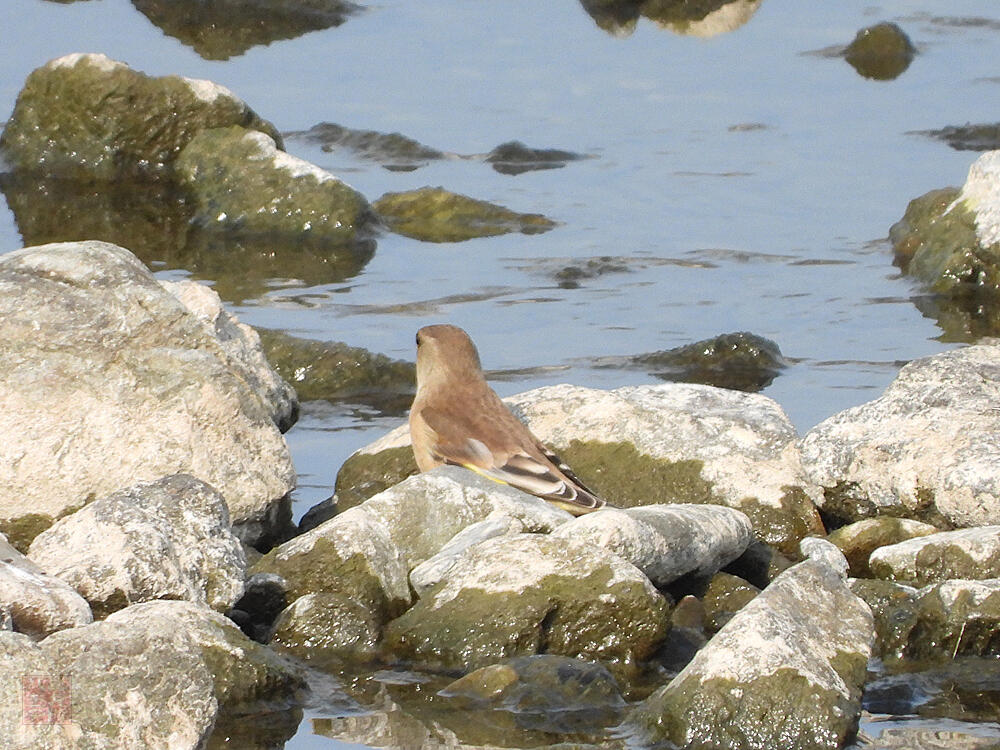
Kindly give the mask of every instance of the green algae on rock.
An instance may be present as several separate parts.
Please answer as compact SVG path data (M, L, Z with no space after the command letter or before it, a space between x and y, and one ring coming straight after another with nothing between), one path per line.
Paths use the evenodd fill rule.
M447 154L424 145L399 133L381 133L376 131L352 129L335 123L322 122L305 131L299 131L286 134L290 138L299 138L320 144L323 151L330 152L342 148L350 149L363 158L374 161L393 171L408 171L424 165L429 161L445 158Z
M269 642L270 646L282 652L291 654L313 666L335 669L343 663L371 659L376 656L382 623L365 605L346 593L319 592L301 596L281 613L274 624Z
M935 533L939 531L938 527L908 519L883 516L862 520L839 528L829 534L827 539L841 549L848 561L851 576L865 578L872 577L872 572L869 566L869 557L873 551L881 547L910 539Z
M153 78L100 54L72 54L52 61L32 72L19 94L13 112L0 137L0 149L14 170L79 179L115 180L124 177L169 175L181 151L200 130L234 126L260 131L281 142L279 132L230 91L216 83L173 76Z
M372 453L357 452L349 457L338 471L335 484L335 495L338 509L345 510L360 504L369 498L399 483L409 476L419 473L410 445L398 447L390 448Z
M866 78L878 80L891 80L902 74L909 66L916 53L916 49L904 31L896 23L884 22L860 30L853 41L846 48L844 52L845 59L858 73Z
M374 230L374 218L364 197L330 173L282 151L274 139L262 132L235 126L204 130L195 135L178 156L176 171L179 182L188 192L196 218L201 224L246 234L288 234L348 243Z
M427 187L402 193L388 193L374 202L373 207L392 231L418 240L432 242L458 242L470 239L519 232L527 234L541 233L556 226L555 222L539 214L522 214L498 205L450 192L440 187Z

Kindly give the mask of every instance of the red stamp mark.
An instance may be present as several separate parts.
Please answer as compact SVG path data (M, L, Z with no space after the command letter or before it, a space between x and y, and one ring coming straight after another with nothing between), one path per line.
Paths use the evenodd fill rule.
M28 725L70 724L72 711L70 678L64 675L26 674L22 676L22 723Z

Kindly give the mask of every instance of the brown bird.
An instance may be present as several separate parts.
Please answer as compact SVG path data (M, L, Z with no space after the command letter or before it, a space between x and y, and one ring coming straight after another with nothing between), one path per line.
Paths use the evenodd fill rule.
M417 465L423 473L443 464L460 465L499 483L506 484L542 498L577 516L609 505L585 486L562 460L546 448L514 415L490 387L484 378L477 349L465 331L452 325L434 325L421 328L417 333L417 390L409 418L412 446Z

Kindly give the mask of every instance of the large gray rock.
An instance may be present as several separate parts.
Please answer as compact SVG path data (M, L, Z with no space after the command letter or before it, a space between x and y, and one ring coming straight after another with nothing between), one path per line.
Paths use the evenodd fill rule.
M243 346L232 336L221 342L216 327L168 292L130 252L114 245L93 241L46 245L20 250L0 256L0 335L7 344L0 349L0 431L7 436L0 447L0 527L19 549L56 519L92 500L133 484L180 472L190 473L217 488L226 499L233 523L247 541L256 541L276 532L296 477L290 454L277 426L289 409L276 402L273 381L252 373L245 356L232 353ZM189 290L183 296L196 308Z
M795 429L778 404L764 396L699 385L673 383L603 391L568 385L545 387L511 397L505 401L540 440L555 449L584 481L618 507L682 502L719 504L735 508L750 517L757 537L792 554L803 536L826 533L813 503L821 498L821 490L804 475L800 462ZM340 472L360 484L366 475L375 477L377 485L409 444L408 426L404 425L353 455ZM410 471L411 458L395 471Z
M217 83L174 76L151 78L101 54L74 54L58 58L33 71L26 81L0 139L5 158L16 170L33 171L44 170L47 175L110 180L125 175L168 175L179 152L195 134L205 129L236 125L256 129L281 139L272 125L258 117L242 100Z
M551 537L587 543L607 550L627 560L638 568L657 586L663 586L687 574L710 575L741 555L754 538L750 520L742 513L725 506L689 505L655 505L623 510L604 510L579 517L555 530Z
M150 484L140 484L102 498L54 524L34 540L27 555L49 574L64 580L85 597L100 617L134 603L158 599L180 599L204 604L221 611L228 610L242 595L247 561L240 541L231 533L225 500L213 488L193 477L184 474L167 477Z
M670 683L653 694L632 712L627 724L645 741L687 748L730 748L742 750L839 748L854 733L860 712L860 699L874 634L872 614L867 605L853 594L839 574L824 564L808 560L789 569L731 619Z
M824 488L823 510L847 522L882 514L911 518L942 526L968 527L1000 523L1000 346L986 344L962 348L914 361L905 366L880 398L832 416L808 432L801 441L803 463L809 477Z
M637 568L613 554L587 543L540 534L500 536L468 548L442 581L425 593L416 604L387 626L383 644L396 658L447 668L479 668L511 656L544 653L611 661L627 667L649 656L662 639L667 629L667 602Z
M869 565L874 576L884 579L906 582L916 586L921 586L953 579L970 579L975 580L1000 578L1000 526L988 526L944 532L911 539L877 549L870 555Z
M9 616L14 630L39 639L59 630L89 624L93 619L89 604L70 585L56 577L48 575L39 567L11 546L0 533L0 611Z

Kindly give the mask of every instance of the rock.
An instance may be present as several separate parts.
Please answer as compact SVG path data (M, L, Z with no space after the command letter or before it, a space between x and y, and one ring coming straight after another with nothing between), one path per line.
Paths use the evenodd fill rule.
M415 566L410 573L410 583L418 597L434 585L442 580L465 552L470 547L496 537L522 533L526 530L522 521L506 513L494 511L484 520L471 524L460 531L433 556Z
M872 616L868 607L849 590L838 574L822 564L807 560L787 570L742 610L704 647L674 680L651 695L631 713L625 722L637 741L671 743L679 747L752 748L840 748L855 731L860 711L860 698L873 638Z
M330 173L283 151L272 137L259 131L233 126L203 131L194 136L178 156L176 170L178 180L191 196L197 220L203 225L246 234L272 233L305 236L335 244L348 244L371 233L374 220L367 202L363 196Z
M245 584L243 594L230 611L226 613L228 617L238 624L241 630L251 639L261 643L268 643L272 626L276 619L288 604L287 591L287 582L279 576L266 573L259 573L249 577Z
M0 630L0 735L4 740L4 746L13 750L70 750L84 746L79 743L81 732L75 718L70 690L72 685L67 677L58 673L49 657L28 635ZM110 744L96 744L91 747L110 747Z
M884 516L855 522L839 528L829 534L827 539L843 552L849 564L851 575L855 577L873 577L868 562L870 554L876 549L912 538L933 534L939 531L937 527L916 521Z
M880 80L891 80L902 74L909 66L916 53L916 49L904 31L896 23L884 22L860 30L853 41L845 50L845 59L860 74L866 78Z
M284 0L262 4L253 0L220 0L207 4L197 0L174 0L166 4L151 0L133 0L133 6L167 35L176 38L206 60L224 60L241 55L256 46L266 46L277 41L296 38L309 32L339 26L361 8L357 5L343 0L311 0L307 3Z
M917 590L897 584L874 581L858 581L853 585L859 594L871 602L876 616L881 657L887 664L912 663L919 665L946 662L961 656L1000 657L1000 578L979 581L950 580Z
M760 589L736 576L720 572L712 576L703 595L704 619L704 629L711 633L717 632L748 604L759 595Z
M665 634L668 605L639 570L617 557L585 543L538 534L523 534L493 538L467 549L441 582L423 595L416 604L386 627L384 645L394 657L436 667L475 669L512 656L546 653L596 660L616 661L625 669L651 654Z
M919 587L952 579L964 579L979 580L1000 577L1000 526L989 526L933 534L911 539L877 549L870 556L869 565L874 576L889 580L906 582Z
M705 631L706 612L703 603L693 595L687 595L679 600L670 615L670 628L655 657L656 661L673 676L685 667L695 655L708 641Z
M90 605L75 590L62 580L46 574L42 569L11 546L0 533L0 606L10 619L10 628L38 640L59 630L85 625L93 621Z
M47 63L30 74L0 138L0 148L12 169L86 180L114 180L122 176L149 176L170 175L179 152L202 130L236 125L263 132L280 142L279 133L226 88L212 82L172 76L151 78L101 54L70 54Z
M159 599L178 599L205 604L221 612L230 608L243 593L246 562L242 546L230 530L228 512L223 497L210 486L188 475L178 474L147 484L139 484L95 501L73 514L60 520L34 539L28 552L29 558L51 575L62 579L86 598L99 618L134 603Z
M375 131L351 129L334 123L322 122L307 130L288 134L289 138L302 138L311 142L321 144L323 151L330 152L348 148L362 158L374 161L393 171L411 171L425 165L430 161L446 158L447 154L419 143L399 133L380 133Z
M843 552L835 545L825 539L814 537L807 537L800 542L800 550L804 557L814 560L829 567L846 579L849 569L849 564Z
M331 519L344 509L340 508L337 500L336 494L325 498L312 506L303 514L298 523L298 535L303 534L315 528L326 521Z
M585 483L618 507L686 502L726 505L749 516L757 538L795 555L799 539L809 534L826 534L813 503L822 495L801 469L795 430L778 404L763 396L689 384L666 384L602 391L567 385L544 387L505 400L538 438L555 450ZM342 487L369 485L365 492L396 481L415 468L406 424L349 457L337 478L338 498Z
M438 694L464 705L493 708L515 713L521 727L561 734L593 731L618 719L625 704L617 683L611 673L602 665L550 654L542 654L515 658L479 669L449 684Z
M762 589L793 564L786 556L772 547L760 541L751 542L744 554L725 567L724 571L744 579L759 589Z
M279 331L261 330L260 334L268 359L283 378L294 384L301 401L320 400L370 405L384 413L404 415L412 402L415 389L415 367L413 363L397 360L359 348L336 342L323 342L294 337Z
M980 152L989 151L1000 149L1000 123L991 123L975 124L967 123L963 125L946 126L939 129L912 131L913 133L943 141L956 150L964 150Z
M383 623L368 607L347 594L322 592L303 595L281 613L274 625L269 640L271 647L291 654L311 665L330 668L345 662L371 660L376 656Z
M217 488L226 499L233 524L243 539L256 543L282 532L296 472L275 420L287 422L287 408L277 404L274 387L247 365L252 356L235 337L221 342L216 328L176 298L128 251L99 241L31 247L0 256L0 335L9 345L0 352L0 428L10 437L0 445L0 528L20 550L56 519L92 500L133 484L180 472L190 473Z
M740 556L754 537L749 519L742 513L726 507L706 505L653 505L625 510L608 509L582 516L554 530L552 537L577 541L605 549L627 560L641 570L656 586L661 587L687 574L710 575Z
M529 171L550 169L563 167L570 161L585 159L584 155L557 149L541 149L531 148L518 141L510 141L499 145L488 154L485 160L492 165L494 170L502 174L516 175Z
M392 231L418 240L430 242L457 242L480 237L501 235L513 232L532 234L544 232L556 226L555 222L539 214L520 214L504 207L450 192L442 188L427 187L402 193L387 193L373 203L373 207Z
M821 510L835 521L850 522L877 515L906 517L945 527L966 527L1000 523L1000 385L1000 346L983 344L955 350L909 362L879 398L835 415L810 430L801 441L802 461L809 478L824 488Z

